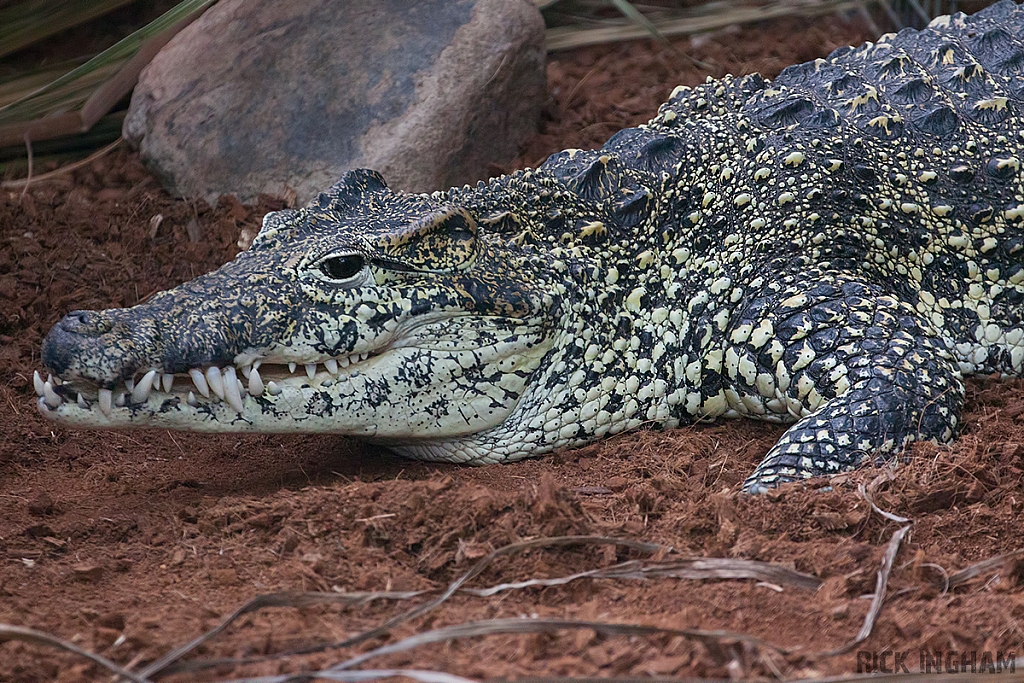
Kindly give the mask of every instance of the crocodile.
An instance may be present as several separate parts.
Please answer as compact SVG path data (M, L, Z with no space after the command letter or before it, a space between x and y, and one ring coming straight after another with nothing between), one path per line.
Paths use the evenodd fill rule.
M475 464L515 461L643 427L671 428L720 417L745 417L791 425L742 485L748 492L900 458L912 441L952 442L961 424L965 374L1021 375L1024 365L1024 188L1020 175L1024 137L1024 10L1006 0L971 16L956 14L786 69L771 82L755 74L678 87L648 124L619 131L599 150L557 152L538 167L431 194L395 193L374 170L352 170L303 208L269 213L249 248L220 268L130 308L69 312L45 337L41 358L51 377L34 376L38 409L47 417L73 427L147 427L217 432L330 432L378 443L411 458Z

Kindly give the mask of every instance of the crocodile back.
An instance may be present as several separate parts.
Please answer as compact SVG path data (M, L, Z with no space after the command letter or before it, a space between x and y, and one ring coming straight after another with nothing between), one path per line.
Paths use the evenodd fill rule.
M1024 9L1007 0L976 14L941 17L921 32L908 29L859 47L838 49L826 58L787 68L772 82L754 75L709 82L694 89L678 88L647 129L681 138L694 153L678 165L678 202L702 213L699 232L719 252L715 259L738 281L813 267L850 273L880 284L912 305L957 348L962 371L1021 373L1024 349L1009 357L1020 340L1024 303L1024 189L1020 174L1024 143Z

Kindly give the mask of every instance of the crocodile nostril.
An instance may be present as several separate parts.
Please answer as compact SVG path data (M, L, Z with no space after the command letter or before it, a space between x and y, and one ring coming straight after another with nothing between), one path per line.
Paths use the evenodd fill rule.
M86 336L97 336L105 333L110 330L110 325L105 323L103 317L94 311L77 310L69 313L58 323L58 327L64 331L71 334Z

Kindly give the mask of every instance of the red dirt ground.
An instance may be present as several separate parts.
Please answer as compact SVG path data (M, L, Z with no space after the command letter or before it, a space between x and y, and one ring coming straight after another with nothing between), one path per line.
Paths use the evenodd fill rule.
M565 585L508 591L487 598L458 593L436 610L353 648L170 676L172 681L309 671L414 633L479 619L547 617L747 633L782 648L689 639L678 635L616 636L588 629L468 638L374 658L362 666L437 669L476 678L641 675L743 678L836 675L855 671L856 654L822 655L854 640L867 611L884 551L899 524L874 513L855 489L880 473L872 469L832 480L833 491L807 491L793 485L761 498L738 496L736 487L781 433L777 427L739 421L662 433L642 432L535 461L476 469L405 461L338 436L205 436L159 432L105 433L59 429L36 415L31 381L44 332L69 309L125 306L219 265L235 254L241 229L254 230L275 201L246 206L224 199L215 207L168 197L131 152L118 151L72 174L0 196L0 621L46 631L137 669L205 631L253 596L278 591L364 591L442 589L495 547L543 536L599 534L672 546L662 559L701 556L768 561L822 578L817 592L744 580L581 579ZM919 651L1024 651L1024 567L1009 559L946 591L942 576L1024 545L1019 521L1024 503L1024 382L971 381L963 437L951 449L922 444L876 493L877 505L913 521L892 570L885 606L871 636L856 649L909 651L908 668L917 672ZM694 84L726 72L776 74L782 67L870 37L862 25L829 18L812 22L790 20L673 41L674 50L640 41L555 55L549 67L551 94L542 131L529 146L520 163L531 166L559 148L596 146L620 128L647 120L676 83ZM400 603L268 609L248 615L190 655L193 659L251 658L345 639L427 598ZM630 548L585 545L524 552L499 559L468 584L474 587L569 574L646 556ZM0 681L110 680L108 671L35 643L0 643ZM186 227L194 220L202 235L192 243ZM152 235L151 218L164 217Z

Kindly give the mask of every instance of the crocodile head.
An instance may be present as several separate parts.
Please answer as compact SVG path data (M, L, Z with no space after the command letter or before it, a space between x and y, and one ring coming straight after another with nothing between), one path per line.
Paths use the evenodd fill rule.
M470 211L441 197L392 193L374 171L351 171L303 210L269 213L251 247L220 269L157 295L133 308L72 312L51 329L44 342L42 358L53 379L34 378L43 415L69 425L89 427L145 426L200 431L336 432L394 445L425 438L446 440L489 429L509 417L553 341L551 319L557 304L543 288L537 264L503 242L483 235Z

